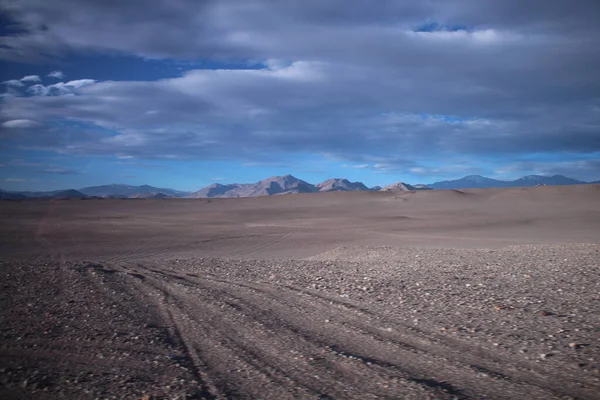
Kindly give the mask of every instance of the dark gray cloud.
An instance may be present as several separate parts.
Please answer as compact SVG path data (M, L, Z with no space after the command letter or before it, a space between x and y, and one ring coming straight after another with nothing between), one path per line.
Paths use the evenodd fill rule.
M548 153L597 154L600 150L600 50L600 7L596 1L488 1L474 0L413 2L331 1L156 1L142 6L139 2L46 0L0 1L9 14L28 33L0 38L0 59L34 62L75 52L89 51L174 59L249 60L266 65L263 70L191 70L179 78L150 82L98 82L83 80L24 88L8 83L11 94L3 98L0 135L16 142L27 136L37 146L77 154L107 154L145 158L187 158L277 162L288 153L318 153L383 172L412 170L414 174L450 171L421 165L429 160L447 160L458 153L476 157L502 157L513 162L526 153ZM81 123L90 128L56 126L56 120ZM426 25L438 27L431 32L420 28Z

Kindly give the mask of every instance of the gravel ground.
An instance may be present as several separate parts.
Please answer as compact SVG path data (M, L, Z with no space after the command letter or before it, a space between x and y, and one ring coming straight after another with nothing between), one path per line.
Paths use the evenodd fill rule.
M600 245L537 246L490 249L441 249L374 247L342 247L305 260L245 260L222 258L157 259L151 262L1 262L0 267L0 398L159 399L207 398L407 399L540 399L561 398L598 399L600 391Z

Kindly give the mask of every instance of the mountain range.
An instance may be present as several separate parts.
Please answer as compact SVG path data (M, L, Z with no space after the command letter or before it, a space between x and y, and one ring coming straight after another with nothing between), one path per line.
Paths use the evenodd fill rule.
M255 183L237 184L222 184L216 183L192 193L165 188L159 188L147 185L138 186L118 184L84 187L78 190L71 189L42 192L33 192L29 191L13 192L0 190L0 199L16 200L32 198L87 198L91 197L112 198L217 198L252 197L304 193L339 191L379 191L394 192L401 191L482 188L529 187L539 186L587 184L598 184L600 181L586 182L577 180L560 175L547 176L535 175L525 176L512 181L498 180L477 175L471 175L455 180L442 181L429 184L412 185L402 182L398 182L384 187L378 186L370 188L360 182L351 182L347 179L333 178L314 185L290 175L274 176Z
M296 178L291 175L284 176L276 176L268 178L252 184L232 184L224 185L216 183L191 194L189 197L194 198L204 198L221 197L225 198L238 197L254 197L276 195L300 193L309 193L319 191L318 187Z
M531 187L539 185L547 185L551 186L558 185L568 185L592 183L595 182L586 182L577 180L560 175L547 176L535 175L528 175L512 181L506 181L493 179L477 175L471 175L455 180L443 181L434 183L427 186L433 189L455 189L478 188L491 188L514 187Z
M86 196L109 197L125 198L130 197L139 197L140 195L159 194L174 197L184 197L190 193L166 188L158 188L147 185L136 186L120 184L112 184L110 185L93 186L80 189L78 190Z

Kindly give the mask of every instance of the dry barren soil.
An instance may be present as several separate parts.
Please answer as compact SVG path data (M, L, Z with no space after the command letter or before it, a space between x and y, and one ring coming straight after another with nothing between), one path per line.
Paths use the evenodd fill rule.
M5 201L0 204L0 398L258 399L483 399L600 399L600 185L583 186L397 193L323 193L242 199Z

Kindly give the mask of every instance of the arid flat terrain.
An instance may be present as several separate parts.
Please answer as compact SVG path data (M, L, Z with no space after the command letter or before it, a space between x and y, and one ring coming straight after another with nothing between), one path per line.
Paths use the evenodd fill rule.
M233 199L175 199L0 201L0 398L95 398L318 399L503 399L600 399L600 185L554 187L403 192L336 192Z

